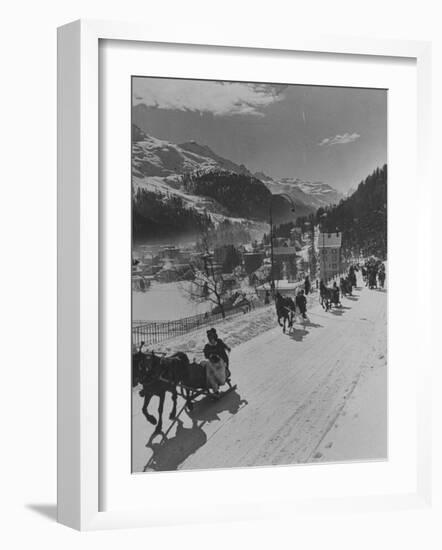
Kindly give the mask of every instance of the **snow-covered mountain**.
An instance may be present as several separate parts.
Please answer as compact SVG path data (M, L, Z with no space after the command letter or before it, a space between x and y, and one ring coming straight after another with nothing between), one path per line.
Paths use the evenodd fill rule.
M329 205L338 203L344 196L328 184L323 182L313 182L302 180L298 178L292 178L288 177L279 179L275 179L262 172L258 172L253 175L262 181L269 189L273 193L287 193L296 201L300 201L306 205L315 209Z
M133 124L132 133L132 185L135 194L138 189L153 193L172 208L186 208L202 216L209 216L213 223L218 224L227 219L234 223L246 224L251 230L258 229L262 232L265 228L271 194L287 193L292 197L296 205L295 216L306 216L314 212L318 207L338 202L341 196L327 184L318 182L314 183L288 178L276 180L263 173L252 174L243 164L238 164L217 154L209 147L193 141L177 144L149 135ZM274 219L279 223L293 219L293 213L287 202L282 198L274 202Z
M157 196L163 197L164 206L172 212L178 205L203 216L209 216L213 223L217 225L227 220L234 224L240 224L249 231L252 238L260 238L267 228L267 224L261 219L251 220L240 216L210 195L192 192L184 181L185 177L200 178L209 173L216 175L222 173L234 176L238 174L248 177L261 187L260 191L270 193L263 183L254 179L246 168L218 155L208 147L192 141L181 144L176 144L150 136L133 124L132 133L132 184L134 197L138 195L138 190L153 193ZM247 195L243 198L247 203ZM257 199L253 193L252 199ZM151 223L156 224L152 218Z
M198 171L223 170L242 174L251 175L244 165L239 165L218 155L207 146L191 141L180 144L176 144L150 136L134 125L133 130L133 145L132 149L133 165L133 176L146 177L158 176L162 177Z

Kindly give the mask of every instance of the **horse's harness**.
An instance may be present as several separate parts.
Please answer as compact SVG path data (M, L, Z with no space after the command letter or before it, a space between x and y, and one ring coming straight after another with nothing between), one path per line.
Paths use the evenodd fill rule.
M148 356L150 355L152 362L149 368L143 368L144 372L140 376L141 382L144 388L147 388L160 381L166 382L166 380L162 379L162 374L164 373L164 369L165 368L161 369L161 365L163 358L158 358L155 354L151 353L151 354L146 354L142 361L145 365L148 360ZM159 374L157 377L155 371L155 366L153 362L157 360L159 364Z

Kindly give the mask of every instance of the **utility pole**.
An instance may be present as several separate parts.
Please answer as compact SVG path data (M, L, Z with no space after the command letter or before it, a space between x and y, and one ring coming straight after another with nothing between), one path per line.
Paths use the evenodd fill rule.
M320 234L321 235L322 233L322 245L320 257L320 278L323 279L325 284L326 284L325 275L325 257L324 253L325 247L325 243L324 222L324 218L327 217L327 213L323 213L321 217L323 218L320 222L319 226Z
M310 267L310 275L312 279L316 278L316 266L317 264L315 252L315 226L313 220L310 223L310 227L311 233L310 231L311 246Z
M275 296L275 291L274 268L274 245L273 241L274 237L273 224L273 211L272 213L273 200L276 196L284 198L291 206L291 211L295 213L295 205L294 201L291 196L285 193L279 194L272 194L270 199L269 210L270 236L271 267L270 280L270 284L273 296ZM295 261L296 263L296 256Z
M270 284L273 296L275 295L275 291L274 270L274 255L273 232L273 228L272 205L272 200L271 198L269 210L270 233L270 239L271 261Z

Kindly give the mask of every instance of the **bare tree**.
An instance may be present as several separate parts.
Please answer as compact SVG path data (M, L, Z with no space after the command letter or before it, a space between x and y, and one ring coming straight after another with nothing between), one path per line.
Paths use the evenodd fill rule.
M194 278L188 290L189 293L192 300L203 302L207 301L211 302L218 307L223 318L225 318L225 309L224 304L225 292L223 292L223 282L221 277L214 274L213 267L206 272L201 270L192 265L190 268L193 274Z
M208 301L217 306L224 319L225 317L225 302L226 294L222 277L220 274L216 273L212 257L209 250L207 235L203 235L200 242L200 249L205 250L201 255L201 261L190 262L189 267L192 274L192 283L185 289L192 300L199 302L204 302Z

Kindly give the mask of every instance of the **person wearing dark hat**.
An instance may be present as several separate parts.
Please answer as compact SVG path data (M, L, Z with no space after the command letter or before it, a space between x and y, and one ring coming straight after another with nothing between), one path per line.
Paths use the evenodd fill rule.
M226 364L227 372L227 376L230 377L229 364L229 358L226 351L230 352L231 348L224 343L218 336L215 328L212 328L207 331L208 342L205 346L203 352L206 359L210 359L211 355L218 355Z
M304 319L308 318L307 317L306 315L307 303L306 297L303 289L301 289L296 296L295 301L297 307L298 307L299 311L303 318Z

